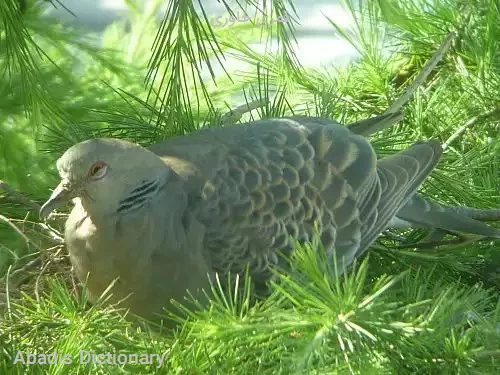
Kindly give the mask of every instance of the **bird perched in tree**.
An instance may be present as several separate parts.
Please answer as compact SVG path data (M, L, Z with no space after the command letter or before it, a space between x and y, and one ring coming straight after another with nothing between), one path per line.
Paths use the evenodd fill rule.
M76 274L94 297L100 296L116 278L110 302L119 302L133 313L150 318L168 305L171 298L182 301L188 290L193 295L209 286L207 275L243 272L247 265L253 280L263 282L272 277L269 268L280 261L279 252L291 251L290 237L309 242L317 233L329 258L335 257L341 269L348 266L367 249L388 226L403 223L461 231L500 238L500 231L480 222L428 201L416 194L416 190L437 164L443 149L437 141L419 142L405 150L379 160L365 136L386 121L395 121L401 116L392 114L355 124L350 129L333 121L305 116L270 119L219 128L204 129L189 135L176 137L147 149L124 140L100 138L84 141L69 148L56 163L62 180L39 213L43 218L62 203L73 198L75 205L65 225L65 240Z

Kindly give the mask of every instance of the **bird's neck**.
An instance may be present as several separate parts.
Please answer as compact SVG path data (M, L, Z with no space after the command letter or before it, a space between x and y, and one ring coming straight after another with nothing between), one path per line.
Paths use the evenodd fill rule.
M139 210L150 202L152 198L158 195L158 194L165 184L165 179L155 176L151 178L144 179L136 186L130 189L126 197L118 201L116 212L118 215L122 215Z

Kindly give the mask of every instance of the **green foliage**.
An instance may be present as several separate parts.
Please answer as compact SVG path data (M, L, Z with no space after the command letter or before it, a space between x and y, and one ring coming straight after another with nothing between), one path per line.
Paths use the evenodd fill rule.
M494 0L343 1L344 7L354 23L346 28L331 20L332 34L346 39L359 51L359 59L342 68L333 66L325 70L302 68L293 53L294 24L298 16L291 2L282 0L265 1L261 8L269 17L287 13L293 21L261 29L246 21L231 28L210 28L209 14L199 10L203 3L169 0L164 20L159 25L154 16L163 2L128 1L129 18L108 26L101 37L40 16L51 2L31 0L21 12L18 0L0 0L0 126L0 179L40 203L57 180L53 162L70 144L95 136L116 136L146 145L205 126L221 126L223 113L245 100L269 98L269 104L244 116L241 121L292 114L320 115L347 123L384 112L401 94L449 31L458 33L452 49L405 108L405 121L371 137L380 156L391 154L421 139L436 138L445 143L462 125L475 120L448 148L434 174L421 189L438 202L488 208L499 206L500 54L500 7ZM497 243L485 241L429 250L399 249L392 239L384 237L358 265L339 278L316 244L297 245L289 271L277 270L270 297L252 302L250 280L241 276L239 288L227 292L224 279L214 286L211 307L194 312L180 308L178 331L159 331L125 320L120 314L99 304L89 308L84 294L76 298L67 281L45 274L19 287L0 287L0 307L7 311L0 321L0 373L368 373L451 373L493 374L499 371L500 314L499 285L500 250ZM7 276L27 263L28 255L39 252L49 260L55 250L43 250L54 245L34 212L5 192L0 192L0 276ZM128 353L167 353L163 369L133 365L12 365L18 349L47 353L57 351L78 357L79 350ZM244 10L253 18L261 15L253 0L221 3L219 16ZM277 42L275 53L261 53L251 45L260 40L270 45L273 37ZM410 243L426 235L422 230L404 234ZM41 279L48 281L40 293L34 293ZM238 68L230 71L226 61L231 60ZM28 237L21 237L14 226Z
M292 270L277 272L271 295L262 301L252 304L249 277L241 277L233 290L228 292L224 279L212 286L214 297L209 308L194 312L186 310L188 318L177 318L182 326L173 334L138 326L128 322L110 308L104 308L99 304L86 309L85 293L77 300L61 281L53 280L45 295L38 300L25 296L21 306L14 306L4 323L5 332L0 335L4 358L0 365L4 373L21 373L28 368L30 373L80 371L87 373L148 372L171 373L247 373L254 371L261 373L460 373L465 372L492 373L497 363L499 333L496 327L500 310L495 293L479 286L467 287L460 283L443 280L433 269L418 268L393 276L379 274L376 280L369 278L367 258L341 277L336 277L336 271L315 244L296 248L292 261ZM121 366L110 364L77 366L80 350L102 353L166 353L164 366L160 369L129 364ZM70 365L11 365L18 350L42 353L69 353L74 360Z

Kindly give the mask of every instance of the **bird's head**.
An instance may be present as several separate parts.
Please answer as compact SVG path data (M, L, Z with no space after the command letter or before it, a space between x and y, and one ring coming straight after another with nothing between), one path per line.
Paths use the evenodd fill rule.
M169 174L169 169L157 155L140 146L126 141L116 139L96 138L79 143L69 148L57 161L57 167L61 180L50 197L40 209L40 217L47 217L55 208L72 199L79 198L87 211L104 214L129 211L140 206L163 186Z

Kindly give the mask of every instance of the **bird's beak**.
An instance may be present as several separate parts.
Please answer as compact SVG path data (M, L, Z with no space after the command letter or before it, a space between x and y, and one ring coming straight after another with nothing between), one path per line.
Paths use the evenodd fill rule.
M59 184L53 191L50 197L43 205L40 209L39 214L41 218L46 218L51 212L62 204L68 201L74 197L74 191L67 182L63 180Z

